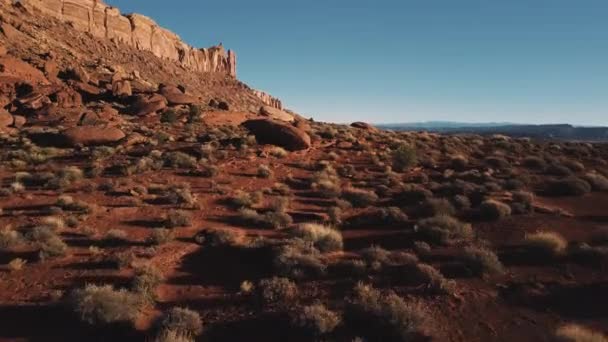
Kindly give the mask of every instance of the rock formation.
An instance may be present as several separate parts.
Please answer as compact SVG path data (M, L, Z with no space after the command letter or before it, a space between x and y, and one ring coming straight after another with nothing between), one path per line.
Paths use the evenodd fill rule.
M94 36L100 38L112 39L134 47L140 50L150 51L156 56L178 62L185 67L191 70L203 72L214 72L221 73L236 77L236 54L231 50L226 51L222 45L200 49L193 48L182 41L176 34L161 27L148 17L138 14L122 15L119 9L107 5L100 0L20 0L20 3L26 7L67 22L71 22L76 29L88 32Z
M256 90L252 90L254 94L255 95L262 100L262 102L269 106L282 110L283 108L282 102L278 99L262 91Z

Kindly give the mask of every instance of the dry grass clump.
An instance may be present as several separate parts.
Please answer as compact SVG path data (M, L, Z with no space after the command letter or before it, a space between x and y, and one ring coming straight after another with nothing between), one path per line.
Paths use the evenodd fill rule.
M495 253L490 249L483 247L472 246L465 248L463 259L468 268L477 276L486 275L499 275L504 273L505 271L504 267Z
M482 202L479 208L481 218L488 220L498 220L506 217L511 215L512 211L510 206L504 203L497 200L490 199Z
M80 180L84 178L84 172L77 167L73 166L69 166L60 170L55 177L49 180L45 185L47 188L54 189L58 189L65 188L69 186L75 182Z
M378 196L375 192L368 190L349 187L342 191L342 197L349 202L355 207L364 207L372 205L378 201Z
M458 171L462 171L462 170L466 169L467 166L469 162L467 158L465 156L461 155L454 155L450 160L450 167Z
M530 192L524 191L517 191L512 193L512 201L511 206L513 214L522 214L533 211L534 194Z
M149 238L148 239L149 242L156 245L161 245L172 241L175 237L174 231L169 229L160 228L156 228L154 229L153 229L151 234Z
M402 172L416 165L418 161L416 150L415 148L407 144L400 144L397 148L392 151L392 166L394 170L398 172Z
M167 215L164 221L164 226L168 228L185 227L191 226L192 222L191 215L187 212L180 210L171 210Z
M314 175L311 181L311 187L314 191L318 192L320 196L328 198L333 198L339 196L341 192L340 181L339 177L337 173L333 167L327 166L322 170L314 174Z
M254 192L248 193L244 191L240 190L236 190L232 196L229 200L229 202L233 207L238 208L250 208L261 203L263 201L264 197L262 192Z
M73 290L68 299L71 308L83 322L93 325L107 325L105 324L124 322L133 323L137 318L144 303L142 299L138 294L127 291L123 289L117 290L110 285L99 285L88 284L83 288Z
M262 303L269 305L276 304L288 304L294 301L298 295L298 287L294 282L286 278L274 277L273 278L261 280L256 288L258 297Z
M157 342L174 342L178 341L182 342L193 342L197 336L201 334L203 330L203 323L199 314L195 311L186 308L174 307L162 315L155 324L156 335L155 340Z
M524 242L524 246L531 252L546 257L556 257L565 253L568 243L564 237L555 232L544 231L526 235Z
M22 269L27 263L27 261L23 259L19 258L15 258L9 262L7 266L8 266L9 270L14 271L18 271Z
M547 195L556 196L581 196L590 192L591 190L591 185L584 180L576 177L571 177L563 179L550 181L547 184L546 191Z
M287 156L288 154L288 152L284 149L280 147L276 146L274 147L273 147L269 150L269 154L277 158L283 158Z
M366 285L359 283L354 289L354 295L349 306L349 313L357 322L372 330L368 334L380 340L389 340L408 341L412 339L420 333L420 329L426 319L424 311L420 305L406 302L403 299L392 292L384 293L374 288L370 285Z
M426 286L427 290L433 293L442 294L450 294L454 293L455 289L455 282L450 280L446 279L441 272L432 266L427 264L420 263L416 264L415 271L415 278L420 282Z
M313 304L315 305L306 306L299 308L292 314L291 321L294 326L303 330L306 335L313 336L318 336L332 332L341 322L341 318L339 314L326 308L326 306L322 304Z
M126 241L128 239L128 235L126 231L119 229L112 229L108 231L107 231L105 236L105 240L109 243L118 243Z
M421 220L416 226L417 231L432 242L442 244L449 244L456 241L463 240L471 240L474 234L470 224L461 222L453 217L445 215L439 215L434 217Z
M315 247L322 252L330 252L342 250L343 246L343 240L340 232L332 227L313 223L306 223L298 226L291 230L290 234L295 237L299 238Z
M555 334L556 340L559 342L608 342L608 337L602 334L577 324L567 324L558 328Z
M33 228L28 234L28 239L36 244L39 249L39 257L42 261L50 258L59 257L66 255L68 250L68 246L52 228L48 226L39 226Z
M145 264L140 266L135 269L135 277L132 282L132 289L137 293L142 295L146 299L151 301L156 299L155 290L164 280L164 276L161 270L151 264Z

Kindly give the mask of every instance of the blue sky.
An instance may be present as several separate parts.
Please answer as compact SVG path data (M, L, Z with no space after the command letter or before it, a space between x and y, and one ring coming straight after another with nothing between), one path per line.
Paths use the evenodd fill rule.
M377 123L441 120L475 122L566 123L593 125L608 124L608 1L604 0L312 0L303 1L257 0L208 1L193 0L106 0L109 4L119 7L122 11L143 13L177 33L192 46L205 47L221 42L238 53L238 79L282 99L288 107L318 120L340 122L362 120Z

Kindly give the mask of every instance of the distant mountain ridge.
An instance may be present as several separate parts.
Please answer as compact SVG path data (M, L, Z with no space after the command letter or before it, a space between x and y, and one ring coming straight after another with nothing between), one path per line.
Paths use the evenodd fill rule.
M467 123L434 121L425 122L394 124L385 124L377 125L379 128L402 131L425 131L447 133L458 133L493 134L502 134L517 137L527 137L545 139L596 141L608 141L608 127L600 126L575 126L568 124L545 124L539 125L504 123Z

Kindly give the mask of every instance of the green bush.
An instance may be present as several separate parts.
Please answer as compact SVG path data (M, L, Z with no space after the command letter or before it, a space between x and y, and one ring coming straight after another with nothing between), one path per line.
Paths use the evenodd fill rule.
M402 172L416 165L418 161L417 160L417 154L415 149L409 145L405 144L402 144L395 149L392 153L392 163L393 169L399 172Z

